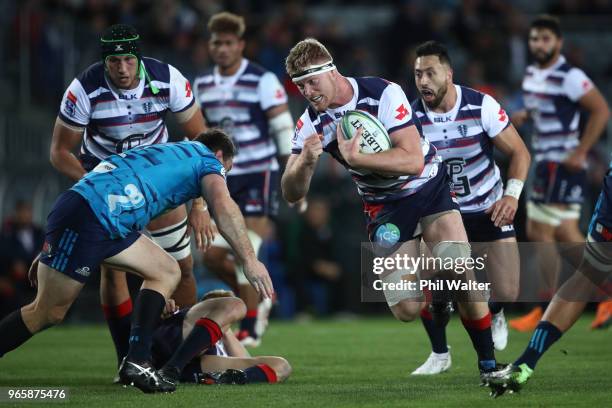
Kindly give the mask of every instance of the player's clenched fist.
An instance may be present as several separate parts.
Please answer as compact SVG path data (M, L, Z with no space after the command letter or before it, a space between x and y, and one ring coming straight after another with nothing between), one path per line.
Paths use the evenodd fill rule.
M310 164L314 164L318 159L318 157L323 153L322 136L316 133L307 137L304 141L301 154L303 155L305 163Z

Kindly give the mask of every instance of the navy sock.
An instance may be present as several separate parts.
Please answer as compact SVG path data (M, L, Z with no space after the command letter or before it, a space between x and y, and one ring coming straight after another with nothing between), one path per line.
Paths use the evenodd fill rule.
M504 304L501 302L489 301L488 303L491 314L496 314L503 310L503 308Z
M103 311L116 351L119 364L128 352L132 313L132 303L131 299L129 299L119 305L112 306L102 305Z
M245 371L247 378L247 383L259 383L257 382L276 383L277 381L277 377L276 373L269 365L265 364L260 364L247 368Z
M462 317L462 322L471 339L478 356L479 368L484 369L491 369L495 368L496 364L494 349L491 331L491 314L487 312L487 315L480 319L476 320L469 320Z
M447 343L445 326L440 326L434 322L431 313L425 308L421 309L421 320L429 338L432 347L432 351L439 354L448 352L448 348Z
M193 329L180 345L168 362L167 361L166 366L176 367L181 371L191 360L202 352L216 343L222 336L222 331L217 323L207 318L201 318L196 321Z
M165 303L165 299L163 295L156 291L148 289L141 289L135 303L133 315L134 319L130 332L128 358L134 361L141 362L150 360L151 356L151 349L152 333L157 326Z
M9 352L17 348L33 336L33 335L24 323L21 313L21 309L18 309L5 317L0 323L0 357Z
M527 364L531 369L535 369L537 362L553 343L557 341L563 334L558 328L548 321L541 321L536 328L527 347L521 356L516 361L513 365Z
M257 315L257 309L252 309L254 310L248 310L246 314L245 318L243 318L240 324L240 331L247 331L251 336L255 336L255 326Z

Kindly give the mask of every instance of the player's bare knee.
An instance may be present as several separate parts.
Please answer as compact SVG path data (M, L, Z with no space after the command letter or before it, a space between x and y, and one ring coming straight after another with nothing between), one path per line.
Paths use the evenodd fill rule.
M68 309L64 307L52 307L48 309L44 315L44 319L43 326L45 327L54 326L60 324L64 319Z
M407 301L402 301L390 307L395 318L403 322L410 322L415 320L420 314L421 306L421 302Z
M492 294L494 299L500 299L504 302L512 302L516 301L520 293L520 289L518 285L507 285L500 287L496 288Z
M272 367L276 373L278 382L282 382L286 380L290 376L292 372L292 367L286 359L281 357L277 357L274 362Z
M237 297L233 297L227 299L231 302L229 302L229 307L230 311L229 314L231 315L232 321L237 321L244 318L246 315L247 310L246 305L243 300Z

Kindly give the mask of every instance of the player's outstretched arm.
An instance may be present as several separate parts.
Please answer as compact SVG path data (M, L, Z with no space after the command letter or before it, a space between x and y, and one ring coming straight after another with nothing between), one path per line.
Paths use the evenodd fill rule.
M283 196L288 203L294 203L304 198L308 192L311 180L319 157L323 151L321 136L317 134L312 134L304 140L302 151L298 154L291 154L287 162L286 168L281 180L281 185Z
M245 222L239 208L230 196L224 179L216 174L210 174L203 177L201 183L203 196L209 205L209 209L215 220L219 231L231 246L239 261L244 267L245 274L251 284L261 296L271 298L274 292L271 280L265 266L257 258L247 234Z
M73 152L81 142L84 128L77 128L66 123L58 117L56 120L53 132L50 150L50 162L58 171L76 181L80 179L86 172L78 159Z

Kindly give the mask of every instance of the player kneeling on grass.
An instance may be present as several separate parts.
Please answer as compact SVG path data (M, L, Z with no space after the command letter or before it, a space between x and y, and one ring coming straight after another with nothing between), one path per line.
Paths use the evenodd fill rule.
M291 372L291 367L285 358L273 356L252 357L233 333L231 325L241 320L246 314L246 305L230 291L216 290L206 294L200 302L189 308L178 310L172 299L168 300L164 314L165 319L156 330L153 336L152 354L154 365L159 368L159 374L165 380L174 384L178 382L204 384L223 384L274 383L286 380Z
M231 169L235 148L227 135L220 130L210 130L190 141L137 148L121 154L109 156L71 188L60 196L48 216L45 243L37 269L38 295L33 302L12 313L0 322L0 356L20 346L36 333L48 327L60 323L83 287L89 275L97 271L102 263L129 271L143 278L144 282L135 303L127 356L122 362L119 373L121 383L135 386L145 392L173 392L176 385L164 381L153 368L151 361L151 338L167 299L175 290L180 278L180 269L177 261L151 240L139 232L155 217L192 199L203 196L209 204L220 231L245 266L245 273L256 290L265 297L272 297L273 289L266 267L257 259L247 236L244 220L238 208L229 195L224 176Z
M514 391L520 390L533 374L537 363L544 353L569 330L578 319L586 306L587 302L597 291L605 288L605 284L612 275L612 162L611 167L606 177L590 223L583 259L578 269L561 287L551 301L522 355L512 364L493 375L489 382L491 389L491 395L496 397L502 394L507 390ZM612 295L608 290L607 296Z

